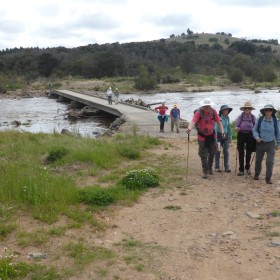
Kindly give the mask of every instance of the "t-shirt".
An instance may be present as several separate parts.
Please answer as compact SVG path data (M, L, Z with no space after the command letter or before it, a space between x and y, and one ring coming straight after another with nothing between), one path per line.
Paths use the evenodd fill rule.
M173 118L177 118L180 117L180 110L177 108L173 108L172 110L171 108L170 114Z
M240 116L238 116L235 126L236 128L240 128L240 132L244 132L249 133L247 132L252 132L254 125L256 121L256 117L252 114L250 113L249 115L247 114L242 113Z
M207 112L202 109L198 110L197 111L194 115L192 121L193 122L196 124L198 124L199 130L200 132L206 136L209 136L213 134L214 132L214 128L215 122L221 121L220 120L220 118L217 112L214 108L210 108L212 109ZM197 136L199 141L205 141L205 138L202 136L198 134ZM200 110L203 110L203 115L201 118L201 115Z
M158 110L160 115L165 115L165 113L168 109L168 107L166 106L159 106L154 109L157 110Z

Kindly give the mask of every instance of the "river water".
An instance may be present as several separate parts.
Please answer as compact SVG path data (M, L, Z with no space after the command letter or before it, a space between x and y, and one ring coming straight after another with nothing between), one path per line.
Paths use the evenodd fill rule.
M26 131L36 133L40 132L49 133L59 132L64 128L87 137L95 137L96 133L101 133L108 128L110 124L114 119L107 116L80 120L73 122L65 118L64 114L67 109L67 104L59 102L55 99L50 99L46 97L37 97L39 98L16 99L0 99L0 130L14 129L22 131ZM199 107L199 102L208 96L215 104L214 108L219 109L221 105L226 104L234 109L230 114L231 121L234 121L241 112L240 109L246 101L250 101L256 109L252 112L258 117L259 111L265 104L273 104L277 110L280 106L280 94L279 90L265 90L257 94L249 90L240 90L236 91L230 90L225 91L204 92L188 93L167 93L145 94L137 94L121 95L119 99L124 100L130 98L141 99L147 104L165 101L170 110L176 103L181 111L181 117L186 120L190 121L193 115L193 111ZM18 121L22 124L17 127L11 123L14 121ZM157 107L154 105L152 108Z
M209 92L183 93L168 93L129 95L129 97L132 97L137 100L139 98L143 100L144 102L149 104L152 103L165 101L167 106L172 109L173 105L177 104L181 111L181 118L185 119L190 121L193 115L193 111L199 107L200 107L199 103L202 99L206 98L210 98L215 104L214 108L218 111L222 105L226 104L233 108L233 111L229 114L231 121L234 121L241 112L239 107L242 107L246 101L250 101L252 105L256 110L251 111L257 118L260 114L259 110L266 104L272 104L276 109L280 109L280 93L278 89L276 90L264 90L260 93L256 93L250 90L228 90ZM150 106L153 108L160 105Z
M72 132L87 137L96 137L96 135L101 134L106 130L107 130L110 124L115 118L107 115L93 117L76 121L70 121L65 114L65 113L68 108L68 104L59 102L55 99L51 99L46 97L39 97L37 98L15 99L0 99L0 131L12 129L22 131L37 133L41 132L44 133L60 133L62 129L67 129ZM21 126L16 126L12 123L15 121L21 122Z

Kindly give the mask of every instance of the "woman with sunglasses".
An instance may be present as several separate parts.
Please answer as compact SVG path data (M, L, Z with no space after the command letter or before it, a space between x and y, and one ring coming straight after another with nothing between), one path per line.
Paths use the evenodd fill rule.
M278 150L280 146L279 122L276 117L276 109L270 104L264 106L260 111L262 115L258 120L255 125L253 129L253 135L256 140L257 144L256 154L255 171L254 179L259 181L259 175L261 172L264 155L266 152L266 171L265 180L267 184L272 184L271 178L273 169L274 163L275 150Z
M250 169L251 165L251 158L252 154L256 149L256 141L253 135L252 131L254 126L256 122L256 117L252 113L253 108L250 102L245 102L244 106L239 109L244 112L240 115L239 115L236 121L235 125L235 129L237 132L237 146L239 157L239 169L238 176L243 176L245 170L248 175L251 175ZM244 164L244 157L245 159L245 167ZM244 153L246 149L246 154Z

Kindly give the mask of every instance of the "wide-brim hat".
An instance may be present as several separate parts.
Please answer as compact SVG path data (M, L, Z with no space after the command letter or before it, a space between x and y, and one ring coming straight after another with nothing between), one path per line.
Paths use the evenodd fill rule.
M243 111L246 109L244 108L251 108L252 110L256 110L255 109L250 102L246 102L245 101L244 106L240 107L240 110Z
M234 109L232 108L227 105L222 105L220 108L219 112L220 116L222 114L222 110L228 110L228 114Z
M206 98L200 101L200 105L201 107L206 106L212 106L216 104L210 100L212 99L208 98Z
M266 105L261 109L260 110L261 113L264 117L265 113L266 108L267 109L271 109L272 111L272 115L275 115L277 111L274 107L273 105L269 104Z

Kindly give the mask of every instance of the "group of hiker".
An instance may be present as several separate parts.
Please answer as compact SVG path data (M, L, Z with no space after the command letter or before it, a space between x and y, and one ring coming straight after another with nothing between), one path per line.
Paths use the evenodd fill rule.
M114 92L113 92L111 87L109 87L107 91L108 104L111 105L112 105L113 100L113 96L114 96L114 100L115 104L118 104L119 100L119 96L120 94L118 88L116 88Z
M162 102L160 106L156 107L155 106L155 111L158 112L158 116L157 117L160 123L160 132L163 133L164 131L164 125L168 120L168 116L167 112L168 108L165 104L165 102ZM180 110L177 106L177 104L174 104L172 110L171 108L170 113L169 115L171 119L171 132L175 131L174 130L174 126L176 128L176 132L179 133L180 115Z
M255 155L255 163L254 180L258 180L262 169L262 161L266 153L266 162L265 183L272 184L271 180L274 163L275 150L278 150L280 146L280 124L276 116L277 111L272 104L265 105L260 111L261 115L258 119L251 113L255 109L250 102L245 102L244 106L240 107L241 113L236 120L234 128L237 133L237 146L239 161L239 170L237 174L239 176L246 174L251 175L251 166ZM197 128L198 151L201 161L203 172L202 178L207 179L209 175L213 175L213 165L215 160L215 172L222 172L221 167L224 167L225 172L231 172L229 164L229 144L232 140L232 131L231 131L229 114L233 109L227 105L221 105L219 113L211 106L215 105L208 97L200 102L200 108L196 110L193 117L188 126L187 132L189 135L193 128ZM221 151L223 154L223 166L220 165L220 159Z

